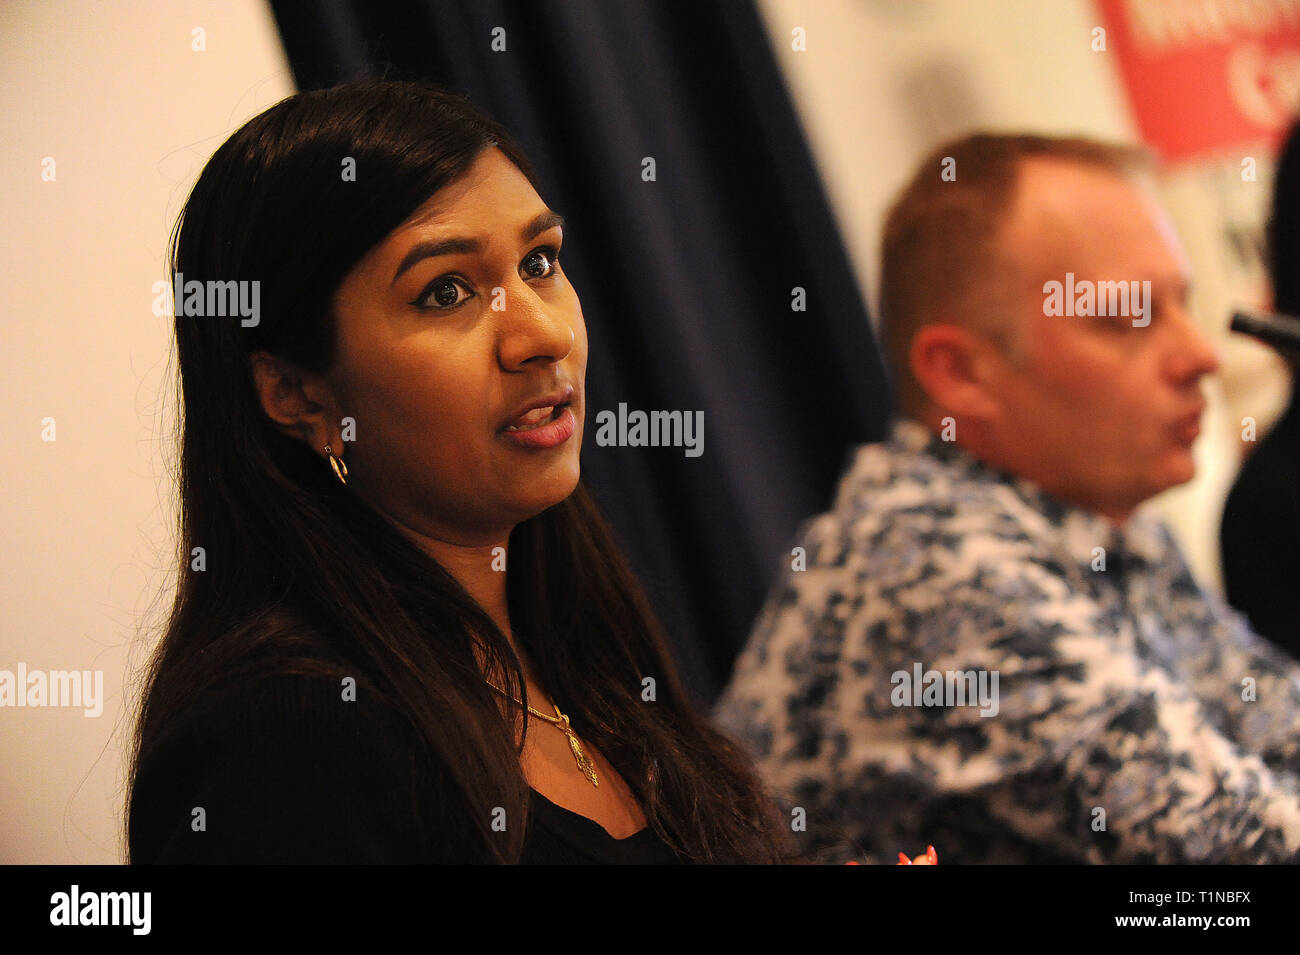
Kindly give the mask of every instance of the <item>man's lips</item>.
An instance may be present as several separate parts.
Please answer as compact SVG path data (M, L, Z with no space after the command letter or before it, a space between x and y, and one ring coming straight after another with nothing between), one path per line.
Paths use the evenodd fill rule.
M1195 440L1200 435L1200 424L1202 415L1205 409L1205 404L1201 403L1196 409L1175 420L1173 427L1174 433L1183 441L1189 442Z

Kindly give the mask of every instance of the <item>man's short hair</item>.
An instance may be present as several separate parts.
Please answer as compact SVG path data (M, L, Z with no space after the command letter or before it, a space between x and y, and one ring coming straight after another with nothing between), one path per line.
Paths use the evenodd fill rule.
M1011 330L992 304L1006 285L1006 272L1000 274L995 239L1013 208L1021 160L1038 157L1070 161L1129 176L1151 169L1150 155L1143 149L1084 138L979 133L943 144L931 152L890 209L882 231L881 316L883 338L895 377L901 412L915 416L927 405L925 393L911 372L908 355L916 331L944 317L983 332L1007 352L1013 348ZM989 297L981 302L980 291Z

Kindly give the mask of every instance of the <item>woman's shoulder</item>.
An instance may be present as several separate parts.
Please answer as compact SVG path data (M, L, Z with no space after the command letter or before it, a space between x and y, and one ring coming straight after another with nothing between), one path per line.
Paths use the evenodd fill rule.
M399 712L340 657L326 652L289 658L245 659L240 665L208 680L142 747L133 785L130 826L132 862L393 862L418 851L419 793L429 787L429 770Z
M381 716L380 695L369 688L361 665L349 656L348 642L331 633L330 628L289 607L281 605L246 616L234 623L203 625L186 630L182 638L173 635L174 644L159 663L151 691L176 728L189 728L187 724L212 725L233 729L253 717L277 716L277 725L360 712ZM333 704L362 703L350 709Z
M323 663L319 668L298 664L244 670L215 680L196 692L191 702L170 729L194 737L227 737L235 741L256 742L263 746L281 738L299 742L327 738L338 746L342 737L362 737L389 732L402 724L399 710L374 690L366 679L342 665Z
M316 735L329 731L361 732L396 720L396 710L375 690L355 661L350 661L338 641L330 639L325 630L283 613L231 627L199 645L175 652L161 662L152 687L151 709L158 715L146 737L152 744L166 737L226 735L242 738L254 735L263 740L279 735L303 733L314 726Z

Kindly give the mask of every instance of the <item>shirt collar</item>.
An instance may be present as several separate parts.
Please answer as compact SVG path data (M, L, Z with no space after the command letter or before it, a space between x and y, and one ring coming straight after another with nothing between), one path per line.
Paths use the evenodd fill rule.
M1168 550L1168 532L1160 522L1139 509L1121 529L1105 518L1051 495L1034 482L993 466L977 458L954 441L946 441L919 421L904 418L895 422L888 443L892 451L927 455L945 463L956 470L966 479L985 482L991 481L1005 485L1032 511L1038 514L1059 533L1068 552L1085 565L1092 565L1094 547L1103 546L1108 554L1119 554L1137 563L1155 565L1162 561Z

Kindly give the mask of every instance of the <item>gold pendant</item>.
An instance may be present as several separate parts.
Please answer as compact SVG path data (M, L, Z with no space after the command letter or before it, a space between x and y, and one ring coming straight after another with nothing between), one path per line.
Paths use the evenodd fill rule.
M598 781L594 766L585 754L575 733L571 728L569 717L561 712L558 705L553 704L557 715L561 722L554 724L566 735L578 766L596 788L598 785Z

